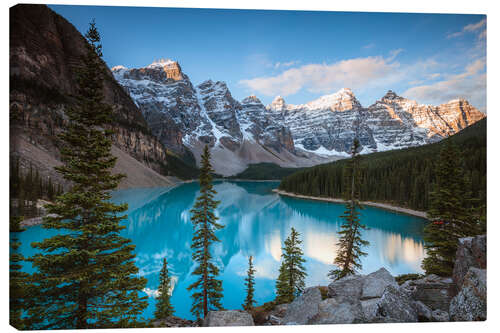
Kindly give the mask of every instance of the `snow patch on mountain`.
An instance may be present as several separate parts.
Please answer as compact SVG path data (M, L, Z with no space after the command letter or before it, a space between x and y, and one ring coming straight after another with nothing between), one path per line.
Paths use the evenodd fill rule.
M307 103L295 105L286 103L283 97L277 96L267 107L254 95L245 98L240 102L233 98L225 82L206 80L195 87L176 61L164 59L138 69L115 66L112 71L116 79L127 91L143 113L154 134L165 145L175 151L191 150L198 161L204 145L209 145L215 157L228 161L217 166L216 171L226 175L240 171L250 163L269 161L284 166L305 166L348 157L354 138L358 138L362 147L361 154L416 146L437 141L455 133L485 116L463 99L456 99L438 106L423 105L400 96L390 90L379 100L368 107L363 107L349 88L344 88L332 94L326 95Z

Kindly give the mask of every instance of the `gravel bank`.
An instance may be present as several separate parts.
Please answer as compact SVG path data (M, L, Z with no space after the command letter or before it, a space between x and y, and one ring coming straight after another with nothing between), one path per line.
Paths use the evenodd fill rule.
M376 207L393 211L406 214L423 218L427 218L427 213L422 211L418 211L406 208L391 205L387 204L368 201L362 201L361 204L363 205ZM304 199L316 200L328 202L341 203L346 203L343 199L334 198L316 197L297 194L292 193L276 189L274 189L273 192L278 193L276 194L292 197Z

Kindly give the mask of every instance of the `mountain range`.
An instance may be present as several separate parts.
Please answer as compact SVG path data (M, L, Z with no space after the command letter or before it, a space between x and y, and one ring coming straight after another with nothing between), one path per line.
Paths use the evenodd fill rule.
M379 100L367 107L363 107L350 88L344 88L337 92L300 105L287 104L282 96L277 96L267 107L255 96L250 96L240 101L235 100L225 82L208 80L194 86L177 61L163 59L141 68L113 67L112 71L117 81L124 87L141 110L153 133L165 146L181 154L191 150L198 163L202 148L206 143L211 147L215 171L225 176L233 175L244 170L251 163L272 162L284 167L303 167L347 157L354 137L358 137L362 146L362 153L368 153L417 146L438 141L456 133L486 116L463 99L458 99L436 106L421 104L400 96L390 90Z
M105 101L113 106L114 120L111 126L114 132L112 153L118 158L115 171L128 174L127 179L120 184L121 188L130 187L172 185L179 178L195 178L202 149L207 144L211 147L213 167L217 173L226 176L234 175L246 169L250 164L264 162L277 164L283 167L307 167L347 157L353 137L359 137L365 153L415 146L438 141L459 131L486 116L461 98L438 106L426 105L401 97L390 91L378 101L367 107L363 107L349 88L304 104L296 105L288 104L279 96L266 106L254 95L239 101L233 98L227 84L221 81L207 80L197 85L193 84L177 61L159 60L141 68L126 68L118 65L110 70L103 61L104 91ZM75 69L81 65L81 58L85 51L85 39L71 23L44 5L22 5L10 8L10 157L18 160L24 173L34 168L44 180L51 178L53 182L68 185L52 167L60 164L59 148L61 144L58 134L63 130L67 120L64 111L76 103L72 95L76 90Z

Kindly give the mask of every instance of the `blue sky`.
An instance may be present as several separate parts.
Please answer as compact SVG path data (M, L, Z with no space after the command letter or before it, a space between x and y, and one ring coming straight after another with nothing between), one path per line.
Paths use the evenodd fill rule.
M143 67L160 58L177 60L194 85L208 79L225 81L234 97L239 100L254 93L267 105L277 95L283 96L287 103L297 104L304 103L323 95L333 93L344 87L351 88L364 107L381 98L390 88L402 96L414 99L421 103L438 104L460 97L468 99L473 105L486 113L486 17L482 15L463 15L287 11L224 10L168 8L72 6L53 5L49 6L70 21L80 32L85 32L90 21L94 18L102 35L104 58L109 66Z

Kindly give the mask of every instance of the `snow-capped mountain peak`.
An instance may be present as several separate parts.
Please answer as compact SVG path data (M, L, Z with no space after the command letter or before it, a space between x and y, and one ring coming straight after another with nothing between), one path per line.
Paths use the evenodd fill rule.
M245 98L240 102L243 104L262 104L262 103L259 98L258 99L255 95L251 95Z
M393 100L400 99L401 97L397 95L394 91L390 90L388 90L386 94L382 97L382 100Z
M287 104L282 96L277 96L267 107L254 95L246 97L240 102L234 100L226 82L207 80L194 87L175 60L159 60L143 68L129 69L123 66L116 66L112 70L119 83L124 86L143 113L153 133L166 146L177 152L191 150L198 160L204 145L209 145L217 161L216 172L226 175L241 171L250 163L271 162L286 166L303 166L326 162L333 159L347 156L354 138L359 138L363 153L416 146L436 141L455 133L485 116L463 99L456 99L438 106L424 105L397 95L394 91L390 90L379 100L369 107L362 106L351 89L346 88L304 104Z
M341 111L350 110L356 108L361 107L361 105L350 88L343 88L335 93L329 95L325 95L317 99L306 104L305 105L307 108L316 110L321 109L328 109L332 111Z
M274 98L274 100L268 105L268 109L272 110L273 111L282 111L287 108L287 103L286 105L284 98L281 96L279 95Z
M177 64L177 62L173 60L169 59L159 59L154 61L149 65L145 67L148 68L155 68L168 66L172 66Z

